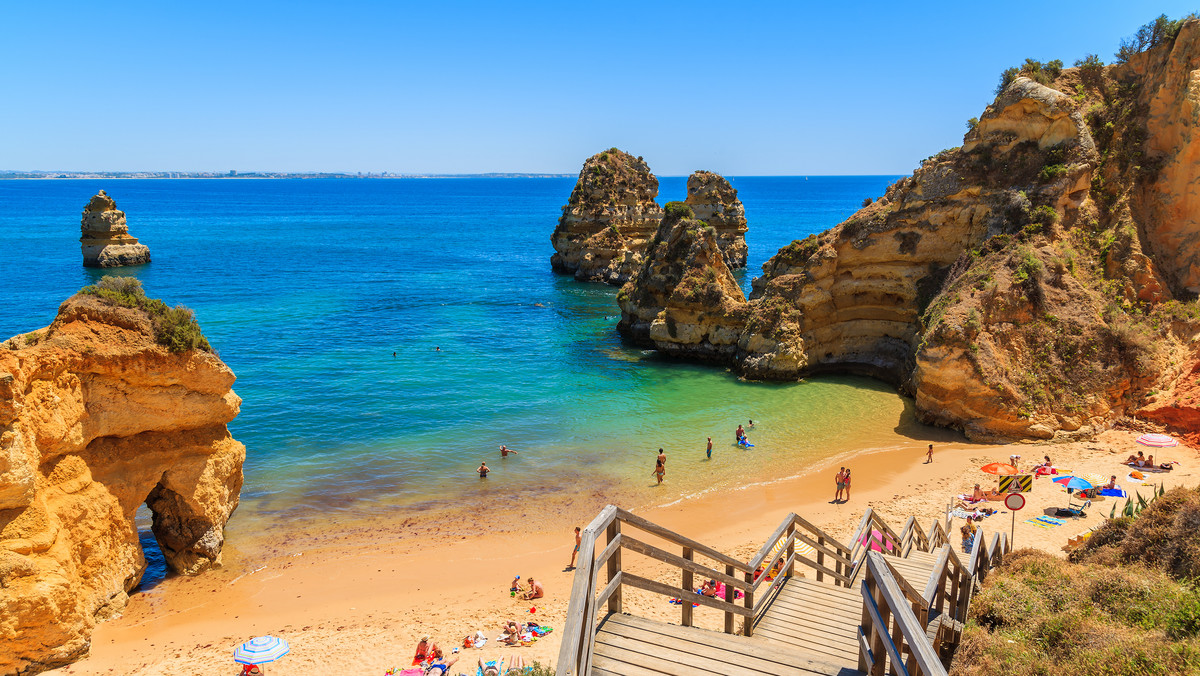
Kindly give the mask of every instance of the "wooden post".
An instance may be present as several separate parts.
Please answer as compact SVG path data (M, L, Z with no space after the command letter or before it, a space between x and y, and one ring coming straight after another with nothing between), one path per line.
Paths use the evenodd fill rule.
M724 630L726 634L731 634L735 633L735 618L733 612L725 611L725 626ZM731 585L725 584L725 601L732 605L735 599L735 588ZM732 565L726 565L726 575L731 577L735 575L736 571Z
M795 550L795 541L793 537L796 530L796 525L794 520L788 526L785 535L788 539L786 551L785 559L791 561ZM786 577L790 578L794 576L794 560L787 567L786 572ZM784 574L785 572L781 570L779 574Z
M876 661L881 660L877 651L882 650L882 641L876 647L875 636L875 629L873 623L873 618L864 601L860 624L861 630L872 651ZM868 566L864 574L864 578L861 584L865 587L867 594L873 598L875 594L875 580ZM870 669L860 645L860 652L858 670L865 673Z
M824 553L818 549L816 553L816 560L819 565L824 566ZM816 571L816 579L818 582L823 581L823 573L819 570ZM817 543L824 547L825 543L823 536L818 536Z
M607 562L607 581L611 582L621 570L621 548L617 547ZM622 613L622 590L619 586L608 600L608 609L610 613ZM607 542L611 544L620 532L620 522L617 518L608 525L606 532Z
M875 627L871 642L873 655L876 655L876 662L872 672L873 676L883 676L888 659L888 655L885 649L883 635L889 632L888 622L890 615L890 608L885 601L883 591L876 581L872 586L872 596L878 608L882 622L881 626Z
M691 627L693 624L693 609L690 597L694 590L693 572L687 569L683 569L682 574L682 586L683 590L680 596L682 611L681 625L685 627ZM683 558L689 561L693 561L693 552L692 548L684 546L683 549Z
M745 636L752 636L753 630L753 626L755 618L752 616L748 616L744 619L743 632ZM748 589L744 594L744 606L748 609L753 609L754 605L754 592ZM744 574L745 580L748 585L753 583L754 577L752 571Z

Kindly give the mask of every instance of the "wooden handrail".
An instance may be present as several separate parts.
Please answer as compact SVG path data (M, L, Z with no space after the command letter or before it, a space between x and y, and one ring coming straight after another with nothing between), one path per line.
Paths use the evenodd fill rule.
M663 550L630 537L626 534L622 534L619 541L624 548L692 572L700 574L704 577L747 591L753 591L753 585L735 577L729 576L686 558L672 554Z
M896 578L881 553L872 551L866 554L867 576L861 587L864 604L864 620L860 628L860 670L880 676L885 672L885 665L879 650L872 650L871 645L886 651L894 673L916 676L946 676L947 672L926 636L926 630L910 608ZM906 662L902 657L906 645L909 658ZM893 622L894 629L888 633L889 617Z
M755 570L762 564L766 556L768 556L775 543L784 536L790 525L794 524L794 519L798 518L794 513L790 513L766 541L749 563L749 567Z
M622 509L616 508L622 522L675 543L692 548L695 552L703 555L713 560L742 571L752 573L753 569L744 563L712 548L678 534L672 531Z

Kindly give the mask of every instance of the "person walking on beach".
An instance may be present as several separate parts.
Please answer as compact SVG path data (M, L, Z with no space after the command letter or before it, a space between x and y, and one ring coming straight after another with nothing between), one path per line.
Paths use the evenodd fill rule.
M567 569L570 570L575 568L575 560L580 548L581 540L581 532L580 527L576 526L574 530L575 543L570 562Z
M846 472L845 467L841 467L838 472L835 478L836 488L835 498L834 502L838 502L841 500L844 489L844 480Z
M933 445L929 443L927 454L926 464L933 463Z
M711 437L707 437L707 446L706 453L708 459L711 459L712 451L712 446L713 446Z
M482 462L480 466L477 470L481 479L485 479L490 470L486 465L486 462Z
M843 501L848 502L850 498L851 478L851 470L846 469L843 476L843 480L844 496Z

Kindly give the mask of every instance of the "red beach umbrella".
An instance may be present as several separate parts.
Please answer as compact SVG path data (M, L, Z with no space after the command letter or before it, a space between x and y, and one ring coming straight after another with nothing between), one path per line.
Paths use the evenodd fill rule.
M1168 435L1149 433L1139 436L1136 440L1137 443L1149 447L1173 447L1178 445L1178 441Z
M980 468L983 472L1000 476L1013 475L1017 474L1018 472L1017 468L1011 465L1003 463L991 463Z

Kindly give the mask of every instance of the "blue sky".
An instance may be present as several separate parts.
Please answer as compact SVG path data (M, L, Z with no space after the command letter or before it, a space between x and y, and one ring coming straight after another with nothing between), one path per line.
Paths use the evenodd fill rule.
M1119 41L1161 12L1176 17L1198 8L1182 2L897 3L893 2L668 3L652 2L253 2L6 3L0 10L6 35L0 42L0 75L5 101L0 108L0 169L29 170L362 171L416 173L540 172L575 173L585 157L613 145L645 157L658 175L682 175L702 167L730 175L907 174L925 157L961 143L965 120L989 104L1000 71L1029 57L1070 63L1090 52L1110 61Z

